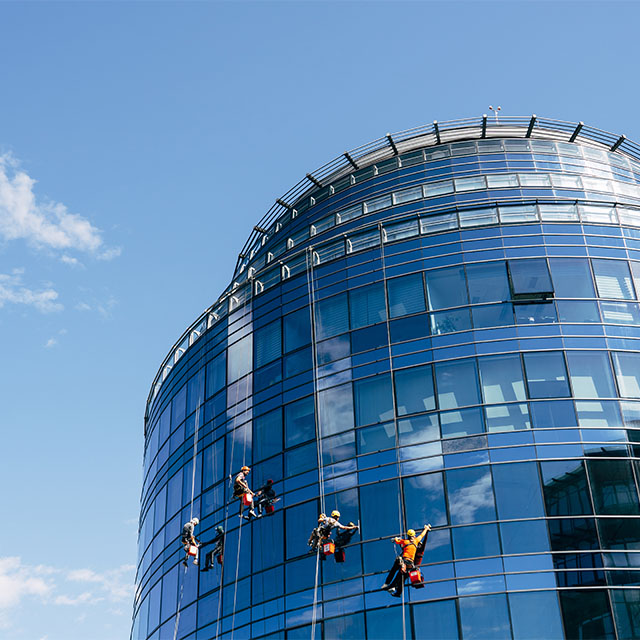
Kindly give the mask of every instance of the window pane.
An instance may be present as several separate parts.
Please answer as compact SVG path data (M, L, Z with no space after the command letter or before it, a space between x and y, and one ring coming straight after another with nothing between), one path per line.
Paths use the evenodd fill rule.
M466 269L469 291L470 302L474 304L482 302L501 302L509 299L510 295L506 266L504 262L494 262L492 263L476 264L468 265Z
M439 335L458 331L462 331L471 329L471 320L468 308L451 311L440 312L431 314L432 335Z
M486 357L478 359L482 391L485 403L490 404L526 400L521 363L518 355Z
M388 423L384 425L376 425L362 429L357 431L358 437L358 454L370 453L394 447L396 445L395 434L395 428L393 423Z
M349 318L347 300L347 294L343 293L321 301L316 304L316 333L319 340L343 333L349 330Z
M446 471L446 475L450 515L452 524L463 524L495 520L496 518L490 469L487 465L471 468Z
M324 621L324 639L339 638L365 638L364 612L328 619Z
M517 187L519 186L518 179L516 174L498 174L496 175L487 175L487 182L489 188L496 188Z
M566 258L551 258L550 265L556 297L575 298L590 298L595 297L595 293L590 270L588 260L584 259Z
M426 272L427 289L430 309L432 310L465 305L468 301L467 296L465 277L463 267L452 267L450 268L442 269Z
M211 361L207 366L206 378L207 396L208 398L224 387L226 382L226 353L225 351Z
M251 370L252 358L252 335L250 334L232 345L228 349L228 361L227 365L228 375L228 384L232 383L245 375Z
M382 422L393 418L393 403L391 385L391 380L389 374L385 374L354 382L354 388L356 415L356 425L359 426L378 422Z
M520 554L540 552L550 550L549 542L546 523L542 520L537 521L515 522L506 522L500 524L500 528L503 551L506 554Z
M426 640L459 640L455 600L443 600L433 602L415 605L412 607L415 627L416 631L416 637Z
M567 356L574 398L597 398L616 397L616 393L607 352L568 351Z
M535 462L524 462L520 463L495 465L492 467L498 513L500 520L518 519L532 517L544 517L544 512L537 466Z
M438 394L438 401L440 409L450 409L479 403L478 382L475 360L469 359L465 360L436 364L435 368Z
M455 184L456 191L467 191L481 189L485 188L485 180L483 176L471 176L473 177L458 178L454 180Z
M319 410L320 433L324 436L339 432L348 429L353 428L354 418L353 397L351 383L350 383L322 391L318 394Z
M622 260L592 259L592 263L599 297L603 298L626 299L635 299L628 263Z
M640 301L640 262L631 261L630 263L633 279L635 284L636 296Z
M431 365L411 368L398 371L394 374L398 415L404 415L423 412L435 409L435 401L433 385L433 374Z
M442 438L453 438L482 433L484 432L484 423L481 407L444 412L440 414Z
M377 538L389 535L389 531L400 530L399 503L399 485L397 480L392 480L359 487L362 523L361 534L363 540Z
M556 304L558 311L559 320L562 322L581 323L596 323L600 322L600 316L597 302L583 301L564 301L558 300Z
M586 461L590 480L595 512L601 515L638 515L640 511L637 493L630 462L626 460L591 460Z
M432 413L398 421L399 440L401 445L406 445L437 440L440 438L439 422L437 413Z
M254 332L255 338L254 346L255 350L255 366L260 367L268 363L281 356L281 333L280 320L277 320Z
M445 194L453 192L453 181L449 180L446 180L438 182L424 185L423 184L424 196L428 198L433 196Z
M487 432L500 432L526 429L530 428L529 412L525 403L519 404L493 405L485 407Z
M392 321L390 323L391 342L393 343L406 341L427 336L429 335L429 314L425 313Z
M499 595L478 596L459 599L461 628L464 640L496 640L496 638L511 638L509 619L506 597L503 593Z
M530 398L569 397L570 393L563 352L552 352L524 353L524 361Z
M315 442L311 442L301 447L299 447L285 453L285 476L288 477L313 469L317 467L317 448Z
M574 427L578 424L574 409L573 402L568 401L540 402L531 403L531 414L534 428L559 428Z
M600 306L604 323L619 324L640 324L640 310L637 303L615 302L607 302L601 301Z
M284 316L283 321L284 347L285 352L291 351L308 344L311 342L310 310L305 307L295 312Z
M606 591L591 590L569 591L559 591L565 629L566 638L605 640L616 638L612 620Z
M507 303L502 304L496 304L484 306L475 306L471 308L474 328L486 328L512 325L514 321L512 304Z
M617 589L611 591L614 613L618 634L619 640L634 640L640 637L640 591L636 589L627 589L625 590Z
M422 274L419 273L388 280L387 285L389 299L390 317L396 317L420 312L426 310Z
M434 527L448 525L446 510L444 489L442 473L431 473L403 479L407 526L419 530L424 524L429 523Z
M285 510L285 522L286 530L290 531L305 532L313 528L317 521L319 510L317 500L313 500ZM286 536L286 555L287 559L307 554L308 550L307 540L305 535Z
M254 461L265 459L282 451L282 413L280 408L275 410L254 419Z
M366 611L367 629L367 640L402 640L403 637L402 632L403 627L401 606Z
M553 293L553 288L547 266L546 260L541 258L530 259L514 260L508 262L513 296L527 297L533 295L540 295Z
M593 513L588 491L585 469L581 461L542 462L540 466L543 482L543 492L548 516L588 515Z
M626 398L640 398L640 353L635 353L613 352L612 356L617 379L620 396Z
M382 283L377 283L372 285L356 289L349 292L350 311L351 319L351 328L355 329L386 320L386 315L384 293L384 288Z
M313 397L311 396L285 406L285 446L290 447L315 438L315 423L314 404Z
M548 640L562 640L564 636L558 600L556 593L552 591L546 592L509 593L509 601L514 640L537 640L541 638Z
M323 465L328 465L350 458L354 458L356 454L355 449L355 436L353 431L349 431L323 439L322 444L322 449Z
M517 324L528 324L551 323L557 321L557 317L554 303L540 303L538 304L514 304L515 319Z

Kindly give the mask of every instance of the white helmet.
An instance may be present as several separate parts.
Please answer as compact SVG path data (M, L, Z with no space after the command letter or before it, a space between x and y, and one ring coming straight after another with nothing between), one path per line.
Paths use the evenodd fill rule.
M199 519L197 517L193 517L191 521L194 525L194 526L199 524Z

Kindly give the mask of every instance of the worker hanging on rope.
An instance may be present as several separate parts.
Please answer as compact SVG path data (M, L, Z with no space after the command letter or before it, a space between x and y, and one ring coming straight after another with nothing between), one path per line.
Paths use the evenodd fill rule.
M216 527L216 536L209 542L204 544L213 545L213 549L205 554L205 564L202 571L207 571L215 567L214 561L218 561L218 564L223 565L224 551L225 535L224 528L220 525Z
M319 515L317 527L313 529L307 544L311 547L310 552L315 552L319 548L323 549L323 553L322 557L324 560L326 555L331 555L335 550L335 543L331 538L332 531L337 528L340 533L348 531L352 532L349 538L349 540L358 528L355 524L344 525L339 522L340 514L339 510L333 510L330 517L322 513Z
M240 499L240 510L239 514L242 518L245 505L250 507L249 515L256 518L256 514L253 508L253 501L254 493L249 486L246 479L251 470L248 466L243 466L235 478L233 490L233 497Z
M419 535L412 529L407 530L407 539L403 539L398 537L394 538L394 542L402 548L401 556L397 556L392 567L387 576L385 582L381 588L388 591L392 596L401 597L406 577L410 578L413 586L419 587L423 586L420 572L418 568L423 556L428 533L431 529L431 524L426 524Z
M194 532L195 526L199 524L199 519L195 517L183 525L181 537L181 544L183 545L185 552L185 557L182 564L187 568L187 562L190 557L194 557L193 564L198 566L198 550L201 545L200 541L195 537Z
M274 510L273 504L278 501L275 490L273 488L273 479L268 479L264 485L260 487L256 494L257 498L255 501L255 510L257 513L257 517L261 517L264 514L265 510L267 514L272 514Z

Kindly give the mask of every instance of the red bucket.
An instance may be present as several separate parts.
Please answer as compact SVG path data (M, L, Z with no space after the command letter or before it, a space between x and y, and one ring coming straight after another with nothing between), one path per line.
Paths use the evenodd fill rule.
M332 555L335 551L335 545L333 541L329 541L325 543L324 543L322 547L323 554L329 556L327 555Z
M253 497L250 493L245 493L244 495L243 493L242 501L245 506L249 506L252 505Z
M422 582L422 578L421 573L419 569L414 569L409 572L409 577L411 584L421 583Z

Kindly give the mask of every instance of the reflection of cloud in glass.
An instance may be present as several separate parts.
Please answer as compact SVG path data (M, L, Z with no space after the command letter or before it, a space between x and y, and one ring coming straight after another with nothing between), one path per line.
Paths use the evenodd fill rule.
M491 494L491 478L488 472L473 483L450 492L450 506L452 521L459 523L470 523L478 521L477 514L487 508L493 509L493 500Z

